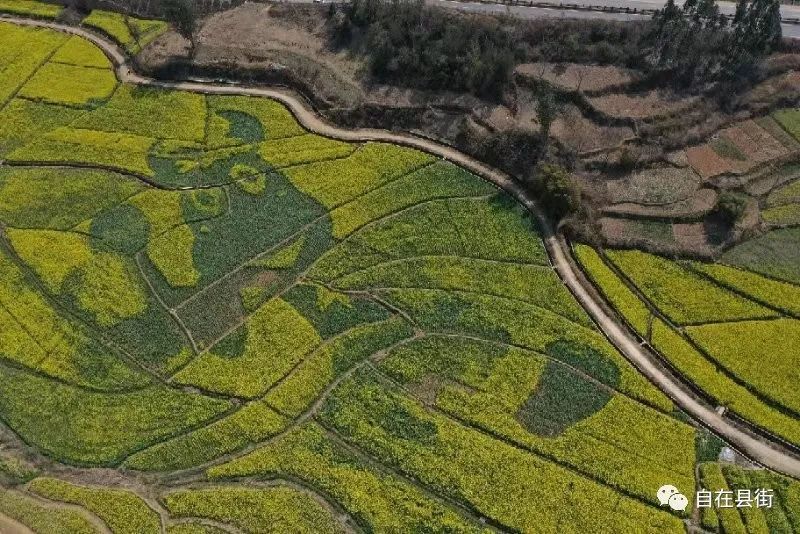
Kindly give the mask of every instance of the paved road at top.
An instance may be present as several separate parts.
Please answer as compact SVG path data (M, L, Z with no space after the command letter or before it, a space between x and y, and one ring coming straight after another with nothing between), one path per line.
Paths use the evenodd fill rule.
M753 460L777 471L800 479L800 458L787 449L780 441L758 437L721 415L691 392L688 386L663 366L656 355L640 345L633 335L617 321L580 281L578 269L565 244L559 238L532 198L522 186L505 173L490 167L453 148L424 138L377 129L344 129L326 122L300 97L288 90L228 84L223 85L206 82L168 82L146 78L133 72L128 64L127 57L119 47L105 38L82 28L45 21L6 16L0 18L24 25L50 28L84 37L100 47L114 62L119 79L127 83L208 94L260 96L275 99L287 106L301 125L314 133L345 141L357 142L378 141L394 143L419 149L453 162L505 190L521 203L539 220L543 239L553 267L565 284L615 347L637 368L689 415L721 436L739 451Z
M563 9L556 7L539 7L513 6L497 3L484 3L476 1L460 0L425 0L427 4L446 8L475 13L500 14L509 14L519 18L529 19L548 18L567 18L613 20L622 21L645 20L652 16L647 14L603 12L598 9L590 10L590 6L622 9L628 8L645 9L659 9L664 6L664 1L654 0L540 0L557 6L561 3L565 4L582 6L587 9ZM800 25L788 23L782 24L783 36L795 39L800 39ZM800 18L800 6L782 5L781 10L783 18ZM718 2L721 12L725 14L733 14L735 10L735 3L729 2ZM277 0L282 2L295 3L318 3L318 0ZM676 0L677 4L681 5L684 0Z

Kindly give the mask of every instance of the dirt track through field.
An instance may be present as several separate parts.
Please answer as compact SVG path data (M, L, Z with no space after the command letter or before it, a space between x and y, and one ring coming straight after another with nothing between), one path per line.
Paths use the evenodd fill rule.
M272 98L288 107L300 124L307 129L317 134L345 141L356 142L375 141L393 143L419 149L459 165L508 192L531 212L539 221L543 239L553 267L564 283L614 346L646 377L690 416L726 440L740 452L758 463L777 471L800 479L800 455L795 454L779 440L760 435L722 415L691 392L689 386L665 367L658 356L640 343L632 333L615 318L614 313L586 282L570 254L568 246L554 231L550 223L524 188L505 173L485 165L453 148L424 138L377 129L343 129L326 122L301 98L289 90L207 82L171 82L155 80L138 75L129 67L127 56L117 45L100 36L85 29L48 21L34 20L10 16L0 16L0 20L22 25L48 28L81 36L102 49L114 63L118 78L124 83L209 94L254 96Z

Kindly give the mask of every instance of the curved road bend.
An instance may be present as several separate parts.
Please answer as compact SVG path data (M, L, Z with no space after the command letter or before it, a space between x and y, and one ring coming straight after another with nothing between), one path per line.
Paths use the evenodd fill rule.
M0 17L0 19L23 25L49 28L81 36L96 44L114 61L119 79L128 83L209 94L259 96L275 99L287 106L302 125L312 132L340 140L356 142L375 141L390 142L419 149L460 165L510 193L540 221L544 242L555 270L569 289L615 347L641 372L688 414L721 436L739 451L753 460L774 470L800 479L800 458L779 442L757 437L733 423L696 397L681 380L660 364L657 356L641 345L591 294L582 284L568 249L559 239L535 202L519 184L504 173L483 164L453 148L424 138L374 129L343 129L325 122L302 100L288 90L192 82L168 82L149 79L134 73L127 64L127 57L117 45L85 29L52 22L12 17Z

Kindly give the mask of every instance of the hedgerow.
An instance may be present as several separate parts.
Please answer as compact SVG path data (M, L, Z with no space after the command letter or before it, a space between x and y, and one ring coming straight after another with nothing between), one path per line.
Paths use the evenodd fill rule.
M73 36L48 60L52 63L60 63L85 67L89 67L111 71L113 70L113 66L107 56L96 46L92 43L78 36Z
M281 168L346 157L350 155L357 149L357 145L350 144L313 134L302 135L263 142L258 145L258 152L262 159L274 168Z
M144 20L117 13L99 10L93 10L90 15L83 19L82 24L99 30L111 37L120 44L130 53L135 55L150 42L169 29L166 22L157 20Z
M31 0L0 0L0 12L18 15L29 16L40 18L54 19L58 17L63 10L63 6Z
M40 534L96 534L97 531L92 524L83 514L71 509L49 507L23 493L0 487L0 513L15 520Z
M370 222L422 202L438 198L478 196L491 194L497 191L491 184L448 162L438 162L400 178L355 199L351 202L335 209L331 212L334 236L339 239L345 238L357 229Z
M761 395L800 414L800 399L797 394L797 385L800 381L800 371L797 364L797 348L800 344L800 321L791 319L780 319L768 321L752 321L705 325L686 329L688 335L716 361Z
M79 486L65 481L52 478L39 478L32 481L28 486L30 491L50 500L63 502L82 506L96 515L116 534L157 534L160 530L160 519L157 513L153 510L138 496L131 491Z
M235 358L219 356L212 351L200 355L189 365L175 375L174 380L179 383L193 385L219 393L249 398L256 398L277 381L305 356L311 350L321 342L320 336L309 322L292 306L280 298L275 298L265 304L249 318L242 327L247 333L243 355Z
M0 79L0 105L5 104L36 71L58 47L66 41L67 37L60 33L38 28L21 27L6 23L0 21L0 66L3 70L3 75ZM22 49L26 53L17 53ZM5 5L10 3L5 0Z
M780 309L786 312L800 315L800 287L791 284L778 281L744 270L720 264L692 263L694 268L708 275L725 286L742 292L755 299Z
M44 65L33 76L20 90L18 95L25 98L59 104L77 106L96 105L110 97L117 85L117 80L113 71L51 62Z
M242 96L210 96L208 100L210 109L217 112L226 111L233 111L247 114L257 119L262 126L264 138L269 140L297 136L307 132L301 127L288 109L277 101L271 99Z
M191 490L179 490L166 495L162 498L171 514L178 517L195 517L211 519L235 526L247 532L265 534L278 531L297 533L319 534L343 532L332 514L311 496L303 492L285 487L257 488L245 488L229 486L218 486Z
M613 486L657 504L651 487L662 479L679 480L690 488L694 483L694 431L689 427L627 398L599 387L564 366L552 362L539 354L468 339L434 336L411 342L393 351L379 367L412 391L419 391L440 409L458 419L511 441L522 447L556 460Z
M331 441L320 427L311 422L275 441L244 456L207 470L207 474L213 480L231 477L274 474L296 477L323 491L341 505L366 530L374 532L411 532L429 530L456 533L475 533L484 530L481 526L469 521L451 508L429 497L415 486L366 464L364 460Z
M286 175L299 190L314 198L329 209L334 208L352 200L358 196L433 162L434 158L428 154L415 150L394 145L375 143L367 143L345 158L296 166L285 170Z
M625 394L665 411L672 410L672 403L643 377L595 330L572 323L550 311L522 302L491 296L433 290L399 289L381 292L381 296L397 307L409 314L416 323L427 332L456 333L517 345L534 351L551 353L554 358L564 361ZM558 348L566 343L571 347L567 351Z
M78 109L20 99L12 99L4 108L0 109L0 156L4 156L46 132L70 123L78 117L83 111Z
M719 464L713 463L704 463L699 466L699 470L701 481L701 487L714 492L722 490L729 490L729 486L722 474ZM722 529L726 534L746 534L748 531L743 523L739 512L736 508L730 507L717 507L716 511L719 522Z
M675 367L714 400L719 405L723 405L744 418L793 443L800 443L800 424L796 419L779 412L762 401L745 388L734 382L720 371L689 343L662 321L658 320L653 322L652 345Z
M643 336L647 335L648 327L652 313L645 305L616 275L603 261L599 254L591 246L579 244L574 247L574 252L576 257L588 276L612 305L639 334Z
M44 228L66 230L123 201L142 189L141 182L117 174L87 169L11 168L0 168L0 219L9 225L24 228Z
M637 286L648 299L673 321L679 324L686 324L776 317L776 313L737 295L726 291L673 262L666 259L636 250L608 251L607 255Z
M205 136L205 122L206 108L204 96L195 93L165 90L122 84L107 103L101 107L84 115L75 122L74 127L109 132L115 132L160 139L175 139L202 142Z
M547 256L534 224L526 213L512 201L501 197L489 199L459 199L435 200L420 204L356 232L323 256L309 273L311 277L326 281L331 281L344 275L385 261L414 256L445 255L513 262L547 265Z
M522 451L508 444L455 422L444 416L426 411L422 406L397 392L381 385L373 372L363 370L343 382L328 399L319 415L324 424L331 426L346 440L355 444L384 463L393 467L440 493L474 508L480 513L512 529L520 531L579 530L591 523L594 530L617 529L625 531L637 529L646 524L663 532L683 532L683 524L678 518L620 494L608 487L581 476L563 467ZM570 514L563 514L563 506L570 506ZM524 504L536 501L536 508ZM609 506L596 506L606 502Z
M88 391L0 365L0 387L5 392L0 401L0 416L27 442L62 462L90 465L107 465L121 461L127 455L188 428L194 427L230 407L230 403L160 386L155 386L127 393L108 394Z
M87 164L148 176L154 174L148 162L147 154L155 140L150 138L120 133L112 133L90 130L60 127L15 150L7 156L8 161Z
M382 322L358 326L353 328L317 350L302 363L300 367L285 380L267 394L264 400L282 413L294 417L300 416L322 393L329 384L352 366L377 352L413 335L411 327L400 318L393 318Z
M144 386L149 382L148 378L132 369L121 360L119 356L92 339L84 329L62 317L26 280L19 268L4 254L0 252L0 316L4 328L0 332L0 344L3 358L19 363L29 368L74 384L101 390L118 390Z
M335 287L347 289L390 288L426 288L453 291L466 291L521 300L549 310L586 326L590 326L592 322L570 294L564 291L563 284L552 269L543 266L501 262L449 256L425 256L427 257L408 258L382 263L337 279L332 282Z

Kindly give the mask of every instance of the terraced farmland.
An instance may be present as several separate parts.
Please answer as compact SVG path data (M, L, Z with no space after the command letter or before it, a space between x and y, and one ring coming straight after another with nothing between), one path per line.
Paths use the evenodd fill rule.
M0 512L38 530L48 514L59 528L89 532L103 523L115 532L198 531L207 520L258 533L267 525L282 525L279 531L338 532L355 528L374 530L478 531L489 525L502 529L579 531L591 524L609 530L621 524L652 531L682 531L681 518L658 509L652 487L666 477L688 488L694 485L694 428L673 417L671 401L654 389L604 340L552 271L531 215L496 188L456 166L416 150L382 143L348 144L307 133L280 104L267 100L164 91L117 84L110 67L86 42L54 32L1 23L0 51L24 39L31 59L12 57L14 78L4 80L3 123L20 126L3 131L1 168L0 331L0 416L21 449L72 466L71 476L51 476L34 460L32 482L5 492ZM207 485L106 486L90 481L94 467L152 472L157 481L178 470ZM571 395L586 401L580 410L568 405ZM623 430L608 425L619 418L630 422ZM93 79L82 78L75 69L90 69ZM614 505L590 506L588 496ZM668 450L655 436L671 436Z
M697 429L610 345L552 270L534 218L507 194L452 163L414 149L386 143L347 143L306 132L283 105L267 99L164 90L118 83L104 56L76 36L0 23L0 159L0 515L38 532L190 533L231 532L683 532L691 511L673 513L658 505L655 490L667 480L688 491L695 487ZM789 321L793 308L773 286L742 280L756 300L731 294L716 318L755 323ZM702 329L703 314L711 312L700 299L684 312L655 284L651 290L671 313L725 358L724 336ZM128 46L113 19L100 12L90 21ZM685 289L724 292L696 274ZM786 521L795 509L796 489L786 482ZM4 54L24 41L25 54ZM776 399L792 409L787 389ZM86 83L77 69L92 70L91 83ZM639 261L645 279L654 267Z
M732 264L683 261L678 262L636 251L608 250L602 256L586 245L576 247L576 256L591 279L633 330L659 352L665 361L696 386L713 402L766 431L795 445L800 444L800 399L796 386L799 381L800 334L800 286L791 282L765 276ZM761 265L768 265L769 257L761 256Z

